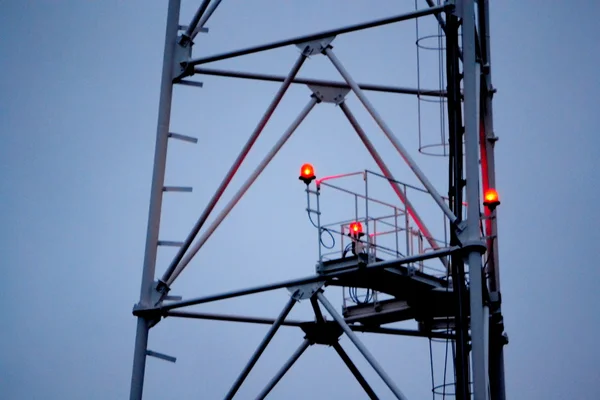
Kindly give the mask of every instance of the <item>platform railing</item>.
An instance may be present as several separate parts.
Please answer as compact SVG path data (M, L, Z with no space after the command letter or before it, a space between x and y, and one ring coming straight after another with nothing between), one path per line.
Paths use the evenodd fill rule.
M326 177L317 180L316 190L307 188L308 213L316 216L316 222L310 217L318 231L319 263L348 257L353 242L363 248L362 253L367 254L367 263L419 255L435 250L434 246L443 247L448 246L446 218L442 217L444 239L427 236L417 225L408 207L410 197L414 201L414 192L427 193L427 190L399 181L393 180L394 184L399 186L404 196L400 206L374 197L369 192L370 180L375 179L391 180L380 174L367 170L360 172L356 172ZM347 207L352 218L323 224L324 216L320 197L327 194L330 190L348 197L349 201L340 203ZM345 308L347 302L364 303L366 299L373 303L378 301L378 293L364 290L360 293L354 288L343 288L343 300ZM439 277L447 277L447 272L442 265L435 267L431 265L437 261L432 260L427 262L421 261L407 266L419 272ZM333 180L338 180L361 177L364 182L364 193L343 186L343 182L334 184ZM364 234L360 238L350 235L350 226L353 222L362 224ZM311 195L315 197L315 209L311 209ZM334 240L329 243L328 235ZM376 207L378 215L373 215Z

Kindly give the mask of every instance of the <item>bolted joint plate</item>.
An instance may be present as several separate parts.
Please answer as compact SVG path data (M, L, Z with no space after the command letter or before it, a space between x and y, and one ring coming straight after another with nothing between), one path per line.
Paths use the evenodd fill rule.
M160 309L156 308L148 308L138 303L134 305L132 312L134 316L142 318L148 321L148 327L151 328L160 322L162 317L161 314Z
M319 291L325 282L318 282L302 285L286 287L292 294L292 298L297 301L309 299Z
M330 346L336 344L343 333L343 330L337 322L333 321L327 321L323 323L308 322L301 325L300 327L305 334L305 338L312 344L318 344Z
M308 57L309 56L322 53L325 49L329 47L331 43L335 38L335 36L322 39L313 41L299 43L295 45L302 51L302 54Z
M312 92L315 97L322 102L329 103L333 103L338 105L344 102L346 95L350 92L350 88L338 88L325 86L311 85L307 85Z
M471 240L469 241L462 241L462 246L461 252L462 250L463 254L467 254L474 251L479 253L482 254L486 253L487 249L487 247L484 241L480 240Z
M173 80L177 81L184 77L193 75L193 66L189 65L189 61L191 58L192 48L191 44L187 45L181 34L177 40L174 51L173 64Z

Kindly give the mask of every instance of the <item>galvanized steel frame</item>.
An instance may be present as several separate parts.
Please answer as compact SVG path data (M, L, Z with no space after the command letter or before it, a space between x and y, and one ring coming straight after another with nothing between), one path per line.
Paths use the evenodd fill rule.
M182 307L280 288L293 288L299 285L315 285L320 288L310 295L314 307L316 299L324 305L398 398L405 397L355 336L354 331L413 336L424 336L422 332L384 328L371 328L347 325L323 295L320 286L336 276L316 276L183 301L172 301L168 293L174 280L254 181L308 113L320 101L313 96L306 107L208 230L189 252L195 238L256 140L291 83L350 89L360 100L448 218L455 239L451 246L421 256L407 257L406 263L432 258L452 259L452 269L464 259L471 271L482 271L469 274L469 320L471 353L470 364L466 358L457 373L465 392L460 395L465 398L505 400L503 347L506 342L501 310L498 256L498 236L496 210L485 209L485 238L480 233L480 207L468 207L466 221L460 221L459 206L452 210L437 192L369 101L363 91L375 91L447 98L454 106L454 114L464 121L466 190L466 203L480 205L481 190L495 186L494 145L497 139L493 131L491 65L489 30L489 0L462 0L448 1L438 6L428 0L429 8L368 22L196 59L191 57L193 41L222 0L203 0L189 25L180 26L180 0L169 0L147 235L140 298L133 311L137 321L130 399L137 400L142 398L146 359L147 355L175 361L170 357L147 349L149 329L165 317L177 317L268 324L272 324L271 330L226 398L233 396L279 326L300 326L306 322L286 320L287 314L297 299L297 290L277 320L176 311ZM169 138L195 142L193 138L169 132L173 84L201 86L200 82L189 80L192 74L198 74L276 82L281 82L281 88L184 243L158 241L168 142ZM434 15L446 35L457 34L460 23L462 31L462 45L447 60L447 64L462 65L462 72L450 69L449 82L453 79L464 82L462 93L447 91L415 89L356 83L333 52L330 43L338 35L427 16ZM302 52L287 77L205 68L199 66L207 63L273 49L290 45L300 46ZM296 76L307 56L316 53L324 53L339 71L345 82L304 79ZM157 245L180 245L178 253L161 278L155 281ZM265 396L311 343L305 340L259 397ZM338 353L371 398L375 396L343 349L335 347ZM468 339L466 332L458 332L459 336L433 332L425 336L457 339L466 347ZM342 109L365 144L369 141L343 102ZM454 178L462 178L462 153L458 164L454 163ZM482 252L488 251L486 263L486 280L483 273ZM464 279L464 272L453 270L454 279ZM470 368L473 374L473 392L469 390ZM382 163L385 176L391 178L390 170ZM386 268L386 262L367 267ZM377 152L373 148L369 151L377 159ZM480 187L480 159L483 179ZM462 187L454 192L462 197ZM456 200L462 207L462 198Z

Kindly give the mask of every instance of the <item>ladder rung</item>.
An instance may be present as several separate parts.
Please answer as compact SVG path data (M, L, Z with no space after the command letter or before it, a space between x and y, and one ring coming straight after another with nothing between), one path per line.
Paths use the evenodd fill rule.
M164 192L192 192L193 188L191 187L170 186L169 186L162 187Z
M155 357L160 359L174 363L176 362L176 357L174 357L160 353L151 350L147 350L146 353L149 356Z
M202 88L203 86L203 82L186 80L180 80L178 83L182 85L193 86Z
M159 246L182 247L184 243L183 242L173 241L159 240L158 243Z
M168 135L171 138L180 140L196 144L198 141L198 139L194 137L189 136L175 133L170 132Z

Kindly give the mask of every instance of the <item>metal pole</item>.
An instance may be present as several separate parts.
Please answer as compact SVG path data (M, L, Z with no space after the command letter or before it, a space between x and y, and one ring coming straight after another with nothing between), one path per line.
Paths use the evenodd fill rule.
M476 244L481 241L479 225L480 218L479 175L479 138L478 129L479 125L478 112L479 100L477 86L480 78L475 56L475 49L474 0L463 0L461 4L462 28L464 106L466 181L466 200L468 204L467 215L466 239L462 243ZM484 340L482 263L481 256L477 248L471 247L467 252L466 256L469 266L470 288L470 312L472 355L473 391L475 400L481 400L488 399L487 370L485 357Z
M410 214L419 228L425 235L429 243L433 249L438 250L439 246L426 226L400 187L395 181L389 169L360 125L347 105L343 102L339 106L371 155L377 164L395 192ZM445 257L440 258L447 270L448 266Z
M436 19L437 19L440 26L444 31L445 33L446 29L446 25L441 15L441 13L437 13L435 14L434 14ZM435 7L435 4L433 0L426 0L427 4L431 7Z
M299 358L304 352L311 344L306 338L298 348L288 360L255 399L263 400L271 391L292 366Z
M221 2L223 0L214 0L210 5L210 6L202 16L197 26L193 32L191 38L194 39L207 22L212 15L215 11Z
M337 312L321 292L317 292L317 297L330 314L336 321L361 353L365 357L369 363L398 399L403 400L407 399L379 364L374 357L362 343L340 315Z
M186 30L184 34L182 35L180 43L186 45L191 40L191 36L198 24L201 18L205 12L211 0L203 0L200 6L197 10L192 20Z
M321 237L322 237L321 222L320 199L320 188L318 184L316 186L316 201L317 213L316 211L317 219L317 229L318 239L317 243L318 247L318 258L319 262L322 262L322 253L323 253Z
M284 82L285 76L265 74L224 70L199 67L194 67L194 73L199 74L213 76L236 78L272 82ZM370 84L359 84L359 87L364 90L388 93L407 94L433 97L437 98L446 97L446 91L435 89L418 89L402 87ZM295 78L292 83L297 84L323 86L337 88L349 88L348 84L344 82L325 80L321 80L305 78Z
M153 171L148 221L139 305L143 307L154 306L151 303L156 260L165 172L172 97L173 62L174 52L177 40L180 8L180 0L170 0L168 6L160 96ZM142 399L149 328L149 321L143 317L138 317L134 352L130 393L130 400L138 400Z
M339 343L334 343L333 347L349 369L351 371L355 378L364 390L371 400L378 400L377 396L366 380L362 375L358 369L347 354L343 349Z
M459 22L456 15L448 13L446 19L447 26L446 33L446 65L448 81L448 100L447 104L448 112L449 150L449 193L450 205L457 218L457 223L462 222L463 214L464 170L463 165L463 134L461 96L461 80L458 55L459 45ZM451 258L451 272L453 287L454 308L456 340L456 349L454 366L456 395L457 399L465 399L470 398L469 335L469 327L467 297L467 288L465 282L464 256L460 254L453 254ZM456 245L460 244L455 226L450 229L450 245Z
M491 79L491 64L489 29L489 0L483 0L483 5L479 6L484 17L480 21L480 30L485 58L484 88L482 92L484 94L482 111L484 134L482 146L483 153L482 156L482 172L484 174L484 190L496 187L495 166L495 154L494 149L496 140L493 125L493 109L492 94L493 87ZM490 290L493 292L500 292L500 281L498 265L499 259L497 233L497 220L495 211L491 212L486 207L486 222L487 226L486 233L490 236L488 248L489 254L488 270L490 271Z
M284 133L239 190L203 234L190 251L181 261L177 266L168 280L166 284L171 285L184 268L186 267L195 255L217 228L235 206L273 158L292 135L297 128L318 102L316 98L311 96L311 99L291 125Z
M274 323L271 327L253 355L225 397L226 400L232 399L252 369L281 325L293 307L296 301L292 296Z
M301 54L295 63L290 72L283 82L277 93L260 120L254 131L239 154L201 215L170 265L163 275L162 282L169 282L169 285L173 282L172 275L175 269L191 245L196 236L206 221L221 197L264 128L289 87L292 81L307 58L305 54Z
M390 17L330 30L321 32L314 34L301 36L271 43L257 46L198 59L190 60L189 65L198 65L255 53L301 43L306 43L343 34L407 20L437 13L447 10L453 9L455 5L441 5L438 6Z
M494 400L506 400L503 348L506 342L503 336L504 327L501 309L501 293L498 240L497 210L491 211L485 209L486 222L487 246L489 251L487 269L489 273L489 288L496 299L491 305L492 320L494 325L490 327L490 342L489 373L491 397ZM489 0L481 0L478 5L479 15L479 29L484 62L482 112L482 137L480 137L482 149L481 161L484 191L491 187L496 189L495 162L495 144L496 140L493 123L493 89L491 71L491 53L489 11Z
M392 131L378 113L358 85L349 74L330 48L326 48L324 52L329 58L364 106L388 138L423 185L452 223L456 222L456 217L449 208L432 184L420 169L407 151L395 136Z

